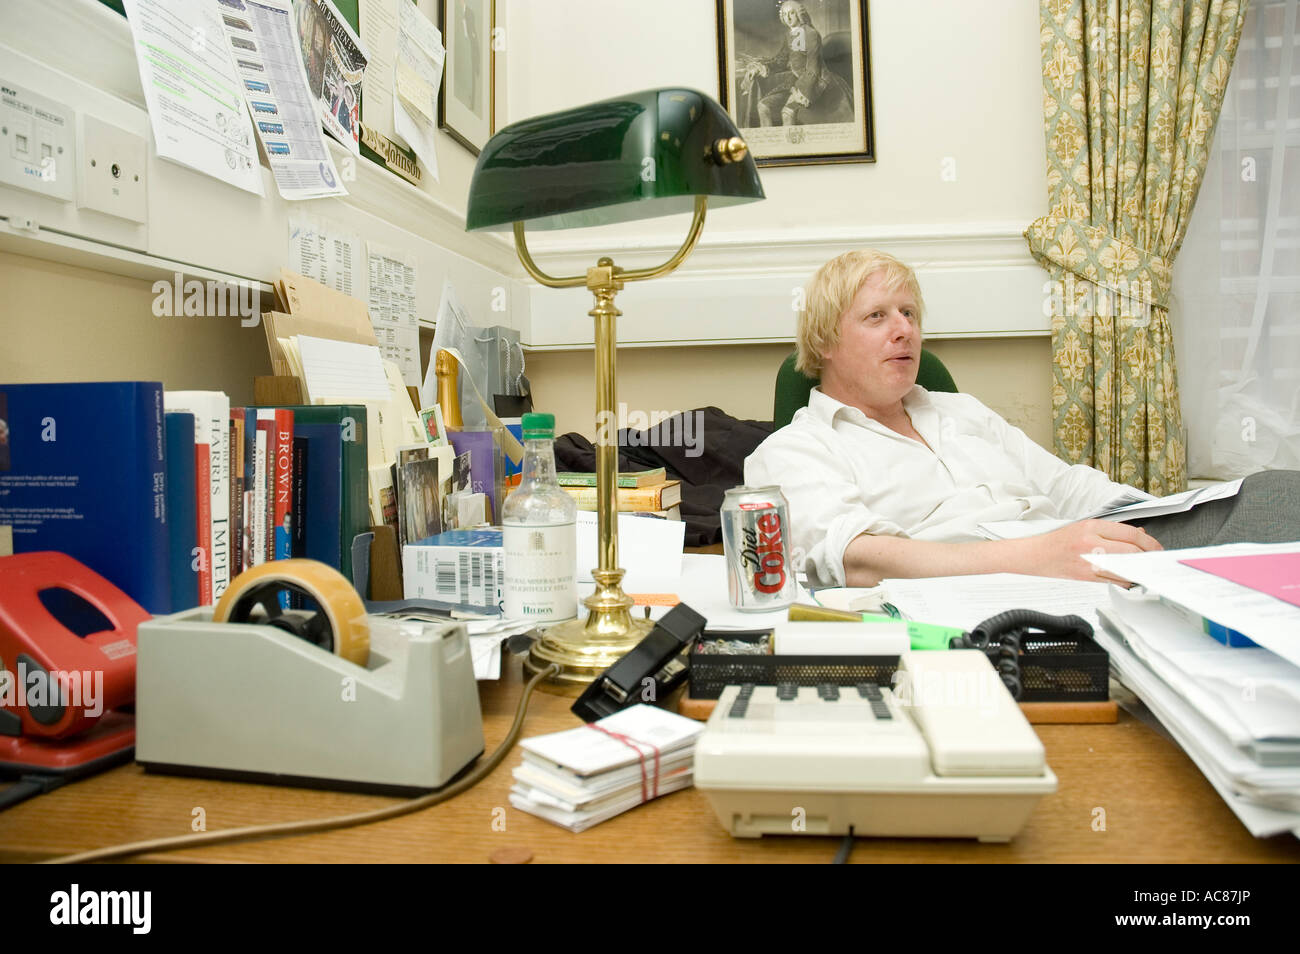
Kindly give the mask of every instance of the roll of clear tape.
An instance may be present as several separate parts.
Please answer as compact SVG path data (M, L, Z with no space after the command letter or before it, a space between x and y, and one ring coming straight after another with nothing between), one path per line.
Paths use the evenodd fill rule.
M353 587L341 573L328 565L314 560L296 558L265 563L240 573L230 584L214 607L213 622L228 623L235 607L251 588L268 583L289 583L301 588L317 605L326 618L332 635L332 650L335 655L361 666L367 666L369 658L369 621L362 601Z

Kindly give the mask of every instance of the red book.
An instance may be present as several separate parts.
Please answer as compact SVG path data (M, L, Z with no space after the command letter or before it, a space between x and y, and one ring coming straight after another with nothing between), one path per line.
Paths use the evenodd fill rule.
M265 453L262 477L261 500L263 507L261 522L265 529L264 537L259 541L261 545L258 562L265 562L275 559L274 531L275 493L276 468L275 464L276 410L272 408L261 408L257 410L258 454Z
M292 556L293 484L293 426L294 414L292 410L277 408L275 412L274 445L274 524L274 559L288 559Z

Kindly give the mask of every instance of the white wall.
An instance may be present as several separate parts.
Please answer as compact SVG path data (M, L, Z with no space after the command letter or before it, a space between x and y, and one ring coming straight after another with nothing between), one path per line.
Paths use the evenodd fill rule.
M789 229L796 235L821 234L839 227L881 229L904 226L1029 222L1046 211L1038 0L873 0L868 4L876 163L761 170L767 201L720 213L704 237L730 231ZM510 65L507 86L511 121L661 84L685 85L718 98L716 6L710 0L506 0ZM681 235L679 220L659 219L623 227L633 237ZM956 161L956 181L941 180L941 164L947 157Z
M626 292L620 342L642 344L792 341L791 294L823 261L851 248L876 245L918 266L929 309L927 331L937 338L1047 334L1050 326L1042 308L1044 274L1029 255L1020 233L1047 209L1037 0L876 0L868 5L876 162L760 169L767 200L711 213L700 246L676 276ZM716 5L708 0L506 0L509 54L509 118L514 120L656 85L689 85L718 96ZM578 273L608 250L626 267L666 258L685 232L687 217L677 216L600 229L538 234L530 243L543 266L554 273ZM533 347L581 347L589 336L584 293L533 288L521 333Z

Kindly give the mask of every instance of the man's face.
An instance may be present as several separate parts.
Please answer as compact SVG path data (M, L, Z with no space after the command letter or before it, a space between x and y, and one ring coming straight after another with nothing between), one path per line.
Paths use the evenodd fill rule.
M794 26L797 21L798 17L797 11L792 7L782 7L779 12L779 15L784 24L790 27Z
M839 342L824 356L823 391L842 401L881 410L889 409L905 395L915 383L918 371L922 336L917 302L904 285L888 291L883 285L884 271L877 271L861 286L851 303L839 317Z

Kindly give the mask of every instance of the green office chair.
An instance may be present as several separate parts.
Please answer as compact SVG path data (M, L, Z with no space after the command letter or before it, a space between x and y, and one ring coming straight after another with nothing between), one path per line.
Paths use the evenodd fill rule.
M774 426L778 429L790 423L796 411L807 405L811 389L820 381L795 370L795 354L791 353L782 364L777 374L774 398ZM950 373L940 359L930 351L922 349L916 382L929 391L956 393L958 389Z

